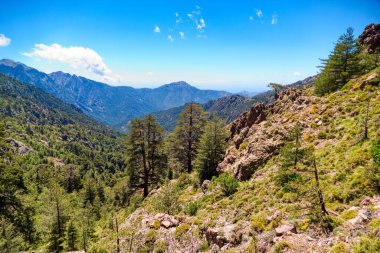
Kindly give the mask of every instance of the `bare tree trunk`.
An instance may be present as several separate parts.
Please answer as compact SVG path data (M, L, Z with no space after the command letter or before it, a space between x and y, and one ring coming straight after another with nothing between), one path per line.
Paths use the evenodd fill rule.
M83 229L83 234L82 232L83 240L83 247L85 252L87 252L86 237L87 237L85 229Z
M319 181L318 172L315 159L313 159L314 172L314 176L316 181L316 185L319 201L320 206L321 210L325 215L329 215L328 211L326 209L324 200L322 191L321 190L319 185Z
M120 251L120 245L119 232L118 221L116 216L115 221L116 231L116 235L117 251L119 253Z

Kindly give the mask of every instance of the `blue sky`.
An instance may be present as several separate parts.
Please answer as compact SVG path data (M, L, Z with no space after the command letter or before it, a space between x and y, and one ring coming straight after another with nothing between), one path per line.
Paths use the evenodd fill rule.
M240 0L205 0L193 1L189 0L79 1L28 1L0 0L0 58L8 58L19 61L48 73L57 70L73 73L114 85L127 85L135 87L154 87L174 81L184 80L199 88L222 89L230 91L246 90L251 91L263 90L268 82L291 83L318 72L319 58L325 58L332 49L335 41L350 26L355 29L355 34L359 35L367 24L380 22L380 1L376 0L315 1L253 0L248 1Z

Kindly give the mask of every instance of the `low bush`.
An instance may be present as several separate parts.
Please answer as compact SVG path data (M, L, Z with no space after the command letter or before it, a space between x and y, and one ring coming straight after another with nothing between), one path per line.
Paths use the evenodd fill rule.
M238 181L231 175L227 173L224 173L219 176L220 177L215 178L215 176L212 180L219 185L220 185L222 191L224 195L229 196L236 192L239 185Z

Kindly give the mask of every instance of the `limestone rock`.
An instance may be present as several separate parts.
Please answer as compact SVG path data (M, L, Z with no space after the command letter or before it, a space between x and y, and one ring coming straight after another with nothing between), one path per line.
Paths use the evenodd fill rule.
M276 235L277 236L281 236L289 232L296 234L297 232L296 227L293 225L289 224L285 224L280 226L275 229Z
M159 213L155 215L154 219L160 221L161 226L165 227L163 228L168 228L175 227L179 225L179 221L174 217L170 215L162 213Z

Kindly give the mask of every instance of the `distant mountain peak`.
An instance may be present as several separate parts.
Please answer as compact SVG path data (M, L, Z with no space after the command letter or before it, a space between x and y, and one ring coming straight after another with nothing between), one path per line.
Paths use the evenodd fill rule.
M20 62L17 62L10 59L5 59L7 58L0 60L0 64L5 66L12 67L23 66L24 68L31 69L31 68Z
M186 82L184 81L176 81L178 82L174 82L160 86L159 88L177 88L181 87L188 88L194 88L196 87L192 86Z

